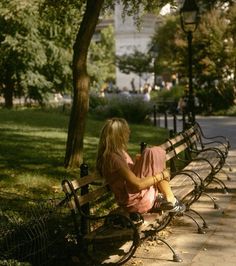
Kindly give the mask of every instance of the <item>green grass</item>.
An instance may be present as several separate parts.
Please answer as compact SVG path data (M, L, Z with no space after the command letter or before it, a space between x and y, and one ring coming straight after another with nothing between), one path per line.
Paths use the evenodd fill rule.
M23 196L27 197L39 198L44 197L53 192L53 186L56 186L62 176L66 174L63 164L63 154L65 147L67 117L53 113L49 113L36 110L15 110L14 111L4 110L0 110L0 135L1 139L0 148L0 181L1 191L8 193L25 195Z
M67 131L69 116L60 112L35 109L10 110L0 109L0 136L1 140L0 145L0 197L6 201L15 199L15 205L20 205L20 198L24 203L30 199L37 200L52 198L59 198L63 196L61 192L61 180L65 177L73 178L79 175L79 170L66 170L63 165L66 145ZM129 147L130 154L135 155L139 150L140 141L144 141L150 144L161 144L167 137L167 130L154 128L152 125L139 125L131 124L131 137ZM96 154L99 133L104 121L97 121L89 116L87 124L86 134L84 142L84 162L88 163L90 169L93 171Z

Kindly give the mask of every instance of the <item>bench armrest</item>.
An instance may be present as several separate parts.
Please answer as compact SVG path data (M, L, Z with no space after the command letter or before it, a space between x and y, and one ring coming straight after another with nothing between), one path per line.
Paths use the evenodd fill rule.
M199 123L195 122L195 124L199 131L202 138L208 140L214 140L215 138L216 142L218 138L218 140L218 141L226 147L226 149L229 149L230 147L230 143L227 137L221 135L208 137L209 136L205 136L201 127ZM226 143L221 142L224 141ZM220 138L222 141L219 140Z
M201 155L201 152L213 151L214 152L218 155L221 160L221 162L222 166L225 162L225 157L223 153L220 149L213 147L202 149L201 150L195 149L191 147L189 148L190 152L197 153L195 154ZM199 158L201 158L200 156Z

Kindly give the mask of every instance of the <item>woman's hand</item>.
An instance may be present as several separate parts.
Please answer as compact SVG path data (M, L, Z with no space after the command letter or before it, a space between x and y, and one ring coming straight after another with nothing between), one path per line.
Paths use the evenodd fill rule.
M170 175L171 177L170 172L167 168L165 169L164 169L162 173L163 175L163 180L171 181L170 180Z
M141 154L139 153L135 155L135 162L140 160L141 156Z

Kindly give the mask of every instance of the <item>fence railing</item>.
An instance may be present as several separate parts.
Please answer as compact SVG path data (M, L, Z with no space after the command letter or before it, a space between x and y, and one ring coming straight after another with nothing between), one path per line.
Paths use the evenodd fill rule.
M154 105L153 108L153 125L158 127L162 127L167 129L169 130L173 130L174 133L180 132L186 128L186 120L187 114L185 113L181 113L181 114L165 112L162 113L158 112L156 105Z

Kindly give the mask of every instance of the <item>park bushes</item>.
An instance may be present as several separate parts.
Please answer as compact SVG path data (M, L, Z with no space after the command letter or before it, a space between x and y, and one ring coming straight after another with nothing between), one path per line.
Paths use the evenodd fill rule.
M153 107L153 103L149 102L144 102L140 95L132 95L132 94L128 97L124 97L118 94L116 95L111 95L106 98L101 98L95 95L90 95L90 113L97 118L102 119L106 119L112 117L123 117L128 121L134 123L140 123L145 121L149 119L149 115L152 113Z

